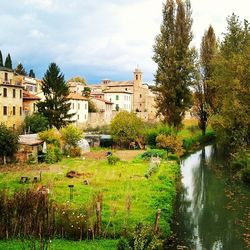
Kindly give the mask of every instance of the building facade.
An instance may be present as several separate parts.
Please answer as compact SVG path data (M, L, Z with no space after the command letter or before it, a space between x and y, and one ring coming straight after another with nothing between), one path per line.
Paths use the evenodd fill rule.
M0 67L0 123L4 124L8 127L15 129L21 125L23 121L23 87L21 82L19 78L15 75L13 70L4 67Z
M87 123L88 117L88 99L84 97L79 94L75 93L70 93L67 98L70 104L70 114L74 114L71 120L75 125L83 126Z

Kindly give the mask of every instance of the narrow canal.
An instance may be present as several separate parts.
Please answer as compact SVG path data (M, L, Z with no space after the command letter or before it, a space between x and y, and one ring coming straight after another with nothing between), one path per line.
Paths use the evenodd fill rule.
M173 228L174 234L170 249L186 249L209 250L218 250L222 249L229 250L239 250L250 249L250 190L246 186L234 183L230 177L228 171L225 171L226 162L213 146L206 146L206 147L184 159L181 164L182 182L182 190L177 198L176 207L175 220L173 224Z

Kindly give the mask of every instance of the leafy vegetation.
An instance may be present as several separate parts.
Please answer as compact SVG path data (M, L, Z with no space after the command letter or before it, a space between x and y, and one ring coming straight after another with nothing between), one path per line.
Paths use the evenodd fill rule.
M23 126L25 130L26 131L30 133L38 133L44 131L48 129L49 123L47 118L41 114L37 113L34 114L29 116L26 116L24 122Z
M18 146L18 142L19 136L14 132L10 129L7 128L4 124L0 124L0 158L4 159L3 160L3 163L6 164L6 157L13 157L16 152L17 152Z
M143 128L143 121L139 118L134 113L130 113L126 111L121 111L114 117L112 121L110 127L110 131L113 139L121 148L122 146L128 148L130 142L137 141L140 136L142 132Z

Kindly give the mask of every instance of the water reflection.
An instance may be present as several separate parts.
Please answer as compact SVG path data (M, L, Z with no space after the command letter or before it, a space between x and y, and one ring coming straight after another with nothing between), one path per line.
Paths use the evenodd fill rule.
M227 174L223 172L218 173L218 164L225 164L218 155L216 150L211 146L207 146L202 150L194 154L183 160L181 165L182 175L183 192L179 195L176 214L177 220L175 229L177 234L177 241L173 249L181 246L185 246L189 249L212 249L217 250L222 249L233 250L248 249L244 244L243 236L245 228L236 223L237 221L247 219L244 217L249 211L250 204L249 199L249 190L241 189L235 187L228 181ZM235 194L229 197L226 193Z

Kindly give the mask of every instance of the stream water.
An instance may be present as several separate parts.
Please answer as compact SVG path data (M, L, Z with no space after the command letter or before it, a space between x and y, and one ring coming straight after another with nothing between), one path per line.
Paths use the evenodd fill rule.
M227 163L214 147L210 146L206 147L184 159L181 164L182 182L183 187L177 198L176 207L175 220L173 224L173 228L174 234L169 249L175 249L220 250L218 249L233 250L250 249L250 190L245 186L234 183L225 169Z

